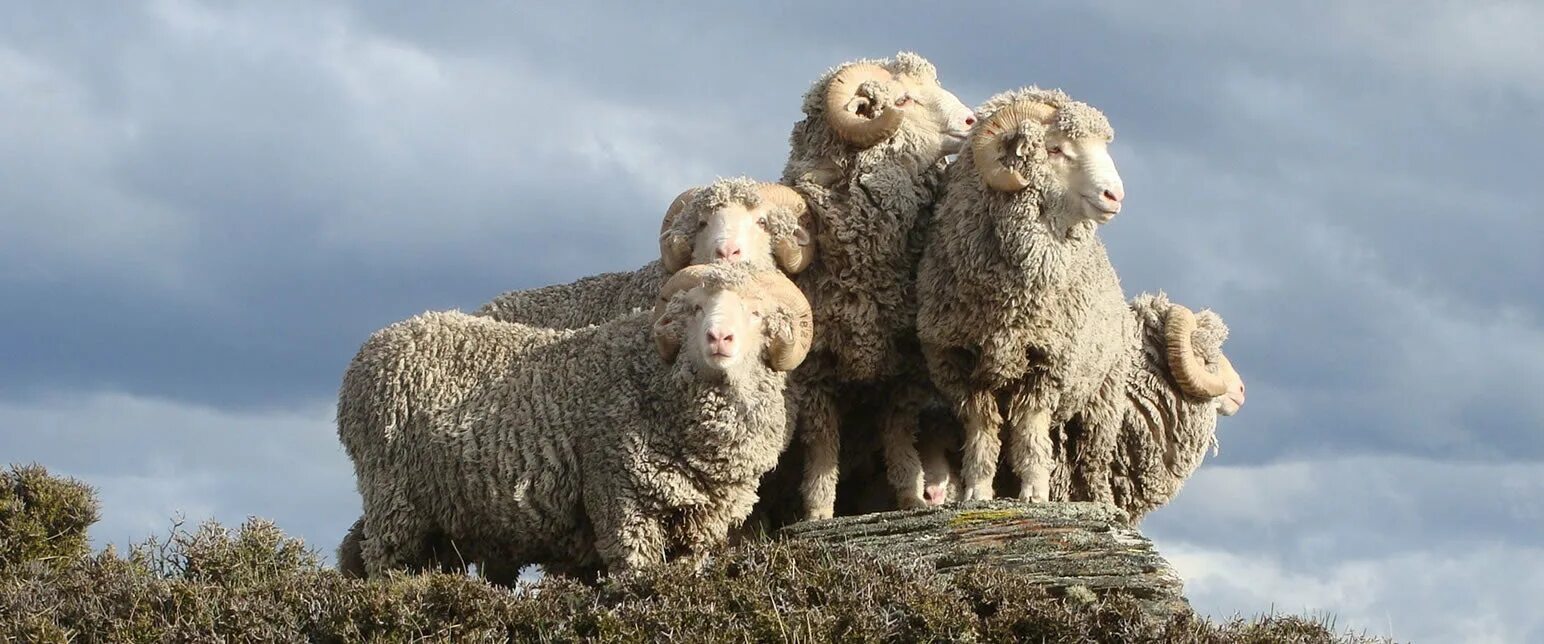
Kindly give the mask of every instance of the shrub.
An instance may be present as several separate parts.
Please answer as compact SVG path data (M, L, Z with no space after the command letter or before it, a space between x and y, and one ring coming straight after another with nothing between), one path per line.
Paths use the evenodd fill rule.
M1056 597L1007 571L978 567L945 580L924 567L899 563L837 546L797 542L759 542L695 561L681 561L588 584L557 576L510 590L470 576L438 573L357 580L325 567L315 552L266 521L251 518L234 531L209 522L190 530L176 523L168 536L142 542L123 558L112 549L87 555L80 517L95 518L89 490L74 481L49 481L40 468L16 468L6 479L12 497L45 499L22 505L25 525L69 526L70 530L27 528L20 533L51 535L20 552L0 575L0 641L37 642L292 641L332 642L631 641L662 639L691 642L742 641L983 641L1340 642L1323 623L1284 616L1216 625L1187 612L1174 616L1150 614L1142 603L1126 597L1070 592Z
M98 519L98 504L90 487L73 479L50 476L43 467L37 465L13 466L8 471L0 471L0 572L22 564L53 566L67 565L90 552L86 529Z

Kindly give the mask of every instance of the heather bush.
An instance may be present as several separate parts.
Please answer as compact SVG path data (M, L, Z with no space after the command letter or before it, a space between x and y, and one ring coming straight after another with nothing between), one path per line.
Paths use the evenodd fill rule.
M5 475L6 565L0 572L0 642L165 642L169 641L378 642L535 642L668 640L691 642L746 641L975 641L1340 642L1322 622L1289 617L1234 622L1219 626L1190 614L1155 616L1132 598L1071 592L1055 596L1005 571L977 567L945 580L923 567L894 562L837 546L777 541L752 544L698 561L682 561L589 584L557 576L512 589L491 585L476 577L438 573L356 581L328 568L314 550L265 521L251 518L233 531L211 522L189 529L175 523L168 535L143 542L122 557L111 548L90 555L83 534L97 510L89 490L77 482L48 478L41 468L15 468Z

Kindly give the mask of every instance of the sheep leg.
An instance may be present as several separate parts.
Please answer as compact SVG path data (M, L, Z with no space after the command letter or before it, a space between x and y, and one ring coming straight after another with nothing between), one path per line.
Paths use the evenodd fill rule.
M1114 505L1115 501L1112 479L1112 467L1118 447L1122 418L1121 411L1104 402L1107 398L1100 398L1090 405L1090 409L1081 417L1084 430L1083 443L1078 450L1074 473L1086 489L1088 500Z
M1020 499L1032 502L1046 502L1050 500L1050 487L1052 470L1055 466L1051 433L1051 419L1049 410L1023 402L1016 402L1009 414L1011 440L1009 457L1014 470L1021 482Z
M976 390L970 393L961 409L961 421L964 432L961 473L965 500L991 500L994 496L993 483L1002 444L999 435L1001 419L993 392Z
M924 495L925 477L916 443L920 407L912 402L915 396L906 396L891 405L885 417L882 438L887 477L895 492L897 504L902 510L927 507Z
M804 478L801 487L805 508L805 518L811 521L833 517L838 476L838 457L840 449L839 420L833 393L826 386L813 386L807 391L808 396L801 414L801 435L806 445L806 458Z

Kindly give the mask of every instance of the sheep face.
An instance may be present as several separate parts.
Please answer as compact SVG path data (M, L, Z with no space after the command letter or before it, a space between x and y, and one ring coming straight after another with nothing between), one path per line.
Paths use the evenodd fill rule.
M1108 148L1115 134L1103 114L1089 105L1073 101L1060 91L1029 88L996 96L983 109L991 114L972 134L973 161L984 185L991 189L1012 194L1032 190L1046 210L1067 225L1089 220L1101 224L1110 221L1120 210L1125 195L1123 183Z
M1109 150L1110 139L1101 137L1074 138L1059 130L1051 130L1045 137L1045 171L1050 177L1046 196L1051 203L1059 203L1064 214L1073 220L1091 220L1101 224L1109 222L1120 211L1124 195L1123 185Z
M692 289L681 296L685 316L682 321L683 355L695 372L715 378L722 378L732 373L744 370L746 365L759 359L763 343L762 312L754 303L743 298L733 290L705 286Z
M950 460L948 451L944 445L936 442L919 442L918 449L924 475L923 499L928 506L938 506L958 500L961 496L962 481L958 475L957 466Z
M707 264L715 262L744 263L754 270L771 269L774 263L772 228L775 221L770 202L752 209L736 202L707 213L698 219L691 260L692 264ZM810 237L804 228L795 228L791 233L800 245L809 245Z
M937 152L933 154L934 159L959 152L975 120L974 112L952 93L940 86L934 78L925 80L903 76L899 78L905 91L895 102L903 116L902 128L914 133L923 145L919 147L919 151Z
M803 199L785 186L753 182L747 179L719 180L706 188L689 190L681 195L666 213L660 237L661 261L667 271L673 272L685 266L719 263L744 265L754 271L778 268L790 273L800 272L813 259L809 215Z
M676 273L663 285L654 313L653 337L660 356L665 362L683 365L690 372L715 380L750 371L765 354L768 366L777 371L790 371L799 365L807 354L813 335L813 322L808 302L788 277L777 271L749 273L718 264L689 266Z
M1232 416L1241 408L1245 401L1245 386L1241 377L1226 357L1219 355L1220 359L1217 363L1208 363L1207 369L1220 375L1227 386L1227 392L1214 399L1216 410L1219 415L1226 416Z
M890 61L850 63L836 72L826 84L823 100L828 124L837 137L856 148L870 148L894 137L906 138L907 145L925 166L948 154L959 152L975 119L974 112L939 84L934 66L919 55L903 51Z

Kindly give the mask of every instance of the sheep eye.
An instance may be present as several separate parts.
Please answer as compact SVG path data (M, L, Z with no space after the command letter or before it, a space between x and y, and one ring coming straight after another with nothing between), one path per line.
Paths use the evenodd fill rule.
M767 225L767 218L764 216L758 218L757 224L764 227Z
M696 227L699 231L706 227L707 223L705 220L699 220Z
M701 313L702 309L702 307L699 303L695 305L694 304L692 309L693 313Z
M903 95L895 100L894 105L898 107L903 107L911 102L911 97Z
M1048 153L1054 155L1060 155L1064 153L1062 147L1058 145L1054 145L1047 148Z

